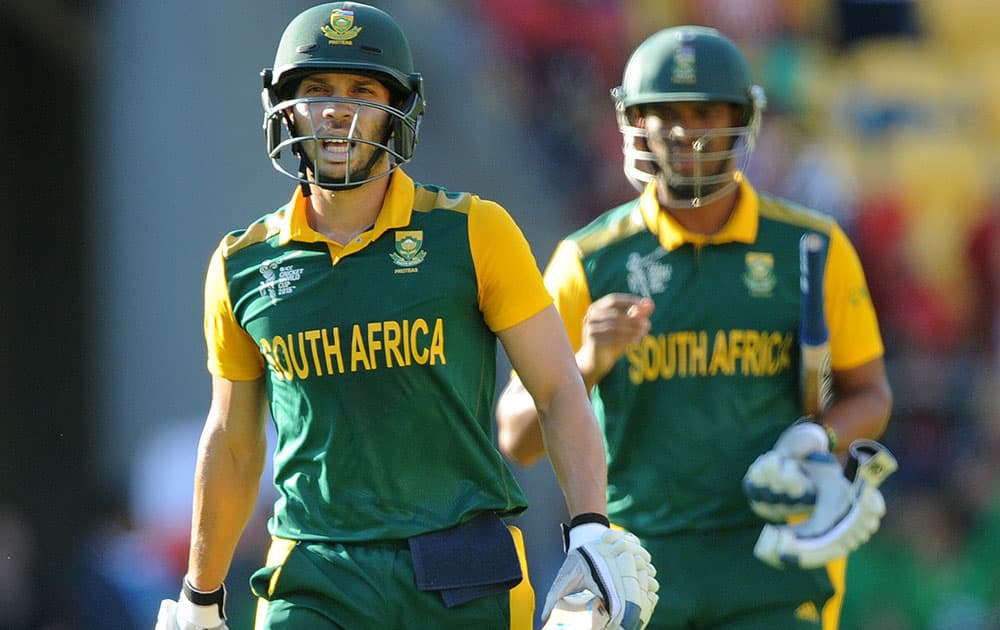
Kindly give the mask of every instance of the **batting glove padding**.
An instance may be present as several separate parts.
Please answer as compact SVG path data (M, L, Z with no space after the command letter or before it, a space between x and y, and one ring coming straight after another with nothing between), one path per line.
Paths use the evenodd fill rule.
M640 630L647 625L658 599L657 592L659 585L655 578L656 570L651 563L649 554L634 535L594 523L587 523L573 528L569 533L570 541L566 558L555 579L546 599L542 617L547 619L557 602L565 596L586 589L599 596L604 602L610 619L605 628L609 630Z
M852 552L868 541L878 529L886 508L879 485L898 468L896 460L886 447L871 440L858 440L851 444L846 474L831 455L828 461L810 460L805 464L817 486L817 500L812 515L802 523L792 526L765 525L753 550L759 559L775 567L796 566L802 568L818 568L837 558Z
M225 620L225 589L222 585L218 590L208 593L196 590L190 587L185 577L184 586L177 600L162 600L157 619L155 630L228 630Z
M807 463L824 462L831 458L828 435L824 428L813 422L800 420L786 429L779 437L772 449L757 458L749 468L743 479L743 487L754 512L763 519L775 523L785 523L790 517L807 514L813 510L817 499L816 483L811 474L815 468Z

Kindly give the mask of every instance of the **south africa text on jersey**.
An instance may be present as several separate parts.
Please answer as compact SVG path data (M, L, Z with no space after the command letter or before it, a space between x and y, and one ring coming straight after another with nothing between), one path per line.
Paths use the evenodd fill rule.
M429 365L446 364L444 323L441 317L431 322L420 318L412 320L371 322L353 325L350 330L349 346L342 341L341 327L306 330L259 340L259 346L275 377L282 380L304 379L312 377L415 365Z
M682 331L646 336L640 342L629 347L626 352L630 381L635 384L659 379L692 378L718 375L772 376L790 368L794 335L787 332L734 329L717 331L713 334L703 330Z

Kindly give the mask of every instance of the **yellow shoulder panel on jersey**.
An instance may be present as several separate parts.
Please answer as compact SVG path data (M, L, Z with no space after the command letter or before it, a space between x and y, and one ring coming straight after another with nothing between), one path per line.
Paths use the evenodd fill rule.
M605 247L609 244L623 239L647 229L638 204L634 208L626 217L616 221L605 221L601 226L580 235L574 239L581 252L582 258Z
M786 200L780 200L764 195L760 195L759 213L761 217L799 226L828 235L832 232L835 221L832 217Z
M467 210L469 241L477 278L480 309L488 326L494 331L500 331L522 322L541 311L551 303L551 298L545 288L537 263L522 231L505 209L495 202L469 196L471 202Z
M223 240L221 246L223 257L227 258L247 246L262 242L279 233L290 209L286 207L265 217L263 220L256 222L243 231L229 234Z
M440 189L419 185L415 186L413 208L414 212L427 212L437 209L444 209L464 213L468 213L477 197L469 193L456 193Z

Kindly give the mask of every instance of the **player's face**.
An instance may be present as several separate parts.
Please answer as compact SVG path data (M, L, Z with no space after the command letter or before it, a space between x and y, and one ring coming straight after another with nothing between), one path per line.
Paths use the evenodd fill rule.
M723 102L668 102L651 104L644 107L637 125L646 128L649 148L656 156L661 173L672 193L681 198L690 198L708 194L722 185L709 186L707 190L698 188L698 179L720 175L729 167L732 157L730 153L736 139L732 129L739 124L740 109L732 104Z
M299 102L294 109L294 122L298 134L302 136L318 136L317 140L304 141L302 146L317 172L315 176L320 180L343 181L348 177L350 181L358 181L387 168L388 156L379 152L379 145L386 144L390 116L386 111L364 103L389 106L391 95L389 89L376 79L365 75L346 73L317 73L305 77L299 84L294 95L295 99L324 99L313 102Z

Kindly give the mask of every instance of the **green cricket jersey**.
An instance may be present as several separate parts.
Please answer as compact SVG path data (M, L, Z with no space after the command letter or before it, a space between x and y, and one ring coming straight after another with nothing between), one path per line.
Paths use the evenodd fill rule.
M799 239L807 231L817 232L829 243L824 286L834 368L854 367L882 355L882 344L862 270L853 247L832 219L782 201L760 195L741 178L741 197L734 214L719 233L709 236L688 233L659 207L652 183L640 197L606 213L560 243L544 275L575 349L580 347L583 316L591 302L608 293L619 292L649 296L655 301L651 330L641 342L628 348L625 356L597 386L592 397L606 436L609 470L609 508L611 520L642 537L682 532L714 530L757 522L742 491L741 479L756 456L770 449L780 432L801 415L798 388L799 353L797 337L800 304Z
M279 494L270 526L273 535L300 540L366 541L403 538L453 525L484 509L512 515L526 508L525 496L494 445L492 407L494 398L497 332L523 321L552 303L525 238L502 206L473 196L415 183L399 170L392 177L386 200L374 227L343 246L311 230L306 219L306 202L298 189L288 205L225 237L213 257L206 283L205 327L211 373L233 380L265 378L272 417L277 429L274 475Z

